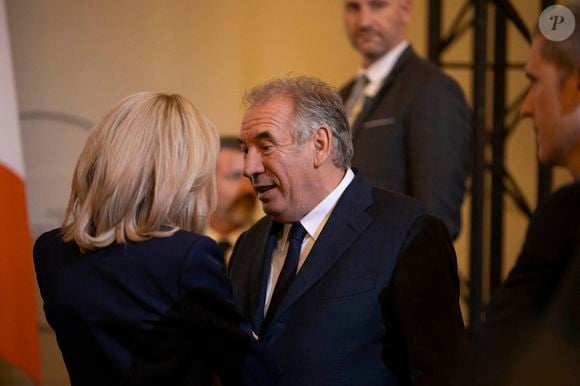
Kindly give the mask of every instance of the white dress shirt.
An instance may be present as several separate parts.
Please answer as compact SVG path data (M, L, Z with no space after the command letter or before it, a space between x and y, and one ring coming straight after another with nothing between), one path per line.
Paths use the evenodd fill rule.
M344 177L338 185L332 192L304 217L300 221L306 232L301 248L300 256L298 266L299 272L318 237L342 194L354 178L354 172L349 168L346 172ZM264 309L264 313L266 313L277 281L283 266L289 245L288 236L290 228L292 224L284 224L283 230L278 238L276 246L272 254L271 268L267 286L266 303Z

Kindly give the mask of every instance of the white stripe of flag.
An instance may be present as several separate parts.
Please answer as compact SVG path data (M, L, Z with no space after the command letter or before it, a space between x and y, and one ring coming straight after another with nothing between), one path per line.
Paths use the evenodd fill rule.
M16 93L11 54L6 9L4 0L0 0L0 163L24 180L24 164L21 143L21 137L16 97Z

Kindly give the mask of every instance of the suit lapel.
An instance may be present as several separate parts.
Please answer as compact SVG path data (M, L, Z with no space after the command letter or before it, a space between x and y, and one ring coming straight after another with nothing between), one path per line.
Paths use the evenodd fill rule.
M398 74L404 67L406 63L416 55L410 45L404 50L389 74L385 79L381 87L375 96L363 105L363 109L358 116L352 127L353 139L354 141L357 135L360 131L362 124L367 121L372 113L381 102L384 96L391 87Z
M258 332L264 317L264 306L268 280L270 273L272 252L276 246L277 236L279 229L278 225L268 218L264 231L258 233L258 238L250 246L248 253L253 263L251 270L250 291L250 313L254 329Z
M358 173L338 202L323 230L320 234L309 255L281 304L274 320L281 315L325 274L346 251L373 220L365 211L372 203L372 192L371 187L362 176Z

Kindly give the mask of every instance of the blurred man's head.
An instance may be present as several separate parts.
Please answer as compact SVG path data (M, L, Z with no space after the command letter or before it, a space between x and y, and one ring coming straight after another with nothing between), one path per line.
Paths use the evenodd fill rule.
M216 209L211 219L211 225L213 229L223 234L228 233L238 228L246 226L253 220L253 216L256 208L256 199L254 191L249 180L243 176L243 155L240 149L239 140L234 137L222 137L220 140L220 150L217 157L216 170L217 196L218 196Z
M550 165L557 165L565 167L576 177L580 177L580 1L576 1L565 4L575 16L576 22L576 29L570 37L561 42L551 41L540 32L536 32L533 38L530 56L526 68L526 72L531 83L530 88L521 108L521 115L532 119L536 133L538 149L538 156L541 162Z
M298 77L294 78L275 80L254 88L246 97L247 110L242 123L240 135L244 155L244 174L250 178L266 213L270 215L277 221L287 223L298 221L309 212L333 190L343 176L352 156L352 141L342 102L336 90L316 78Z
M344 0L344 21L347 34L353 46L363 57L363 63L365 67L374 62L392 49L406 38L406 28L410 20L412 8L412 0Z

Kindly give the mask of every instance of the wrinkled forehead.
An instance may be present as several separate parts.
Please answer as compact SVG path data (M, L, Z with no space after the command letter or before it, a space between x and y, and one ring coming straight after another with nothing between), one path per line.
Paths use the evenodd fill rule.
M272 136L286 134L290 135L294 127L295 118L294 115L293 103L288 97L277 96L267 100L256 103L250 106L246 112L241 123L240 138L242 142L247 142L248 140L264 138Z

